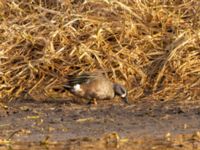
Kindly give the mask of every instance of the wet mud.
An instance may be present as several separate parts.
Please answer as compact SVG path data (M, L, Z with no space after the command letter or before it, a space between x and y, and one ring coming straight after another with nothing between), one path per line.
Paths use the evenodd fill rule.
M84 103L76 103L72 101L51 101L41 102L20 100L22 101L11 102L7 104L1 104L0 115L0 149L36 149L40 148L49 149L59 148L64 149L117 149L159 149L163 148L172 149L200 149L200 105L196 103L181 103L173 101L165 102L166 101L144 100L133 102L129 105L122 104L121 102L111 101L101 101L96 105L88 105Z

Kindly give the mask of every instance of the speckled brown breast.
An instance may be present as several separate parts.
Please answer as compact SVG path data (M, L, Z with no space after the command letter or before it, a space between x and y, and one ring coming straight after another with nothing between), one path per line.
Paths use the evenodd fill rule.
M113 83L106 78L104 77L97 77L99 78L94 78L83 84L80 85L81 89L84 89L80 92L79 96L89 99L95 99L93 98L100 99L110 99L114 98L114 96Z

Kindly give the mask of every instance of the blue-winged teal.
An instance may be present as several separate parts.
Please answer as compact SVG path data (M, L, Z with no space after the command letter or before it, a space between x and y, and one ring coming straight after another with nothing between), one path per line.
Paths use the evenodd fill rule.
M73 94L79 97L87 99L91 101L96 99L103 100L108 99L112 99L116 96L120 96L125 103L128 103L127 92L125 88L121 85L116 83L113 83L107 78L102 74L96 73L84 73L78 76L73 76L75 75L68 76L68 80L67 84L64 85L64 88Z

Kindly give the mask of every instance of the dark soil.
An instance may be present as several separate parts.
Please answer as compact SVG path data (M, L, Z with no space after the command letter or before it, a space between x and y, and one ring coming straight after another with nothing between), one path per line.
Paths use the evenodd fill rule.
M30 148L34 149L43 148L53 149L58 147L68 149L117 149L159 149L163 148L174 149L187 149L200 148L200 105L193 103L185 103L185 104L172 101L168 102L149 100L143 100L135 102L130 105L126 105L115 101L101 101L96 105L89 105L82 103L74 103L70 101L50 101L46 102L26 101L21 101L11 102L8 104L1 104L0 115L0 149L25 149Z

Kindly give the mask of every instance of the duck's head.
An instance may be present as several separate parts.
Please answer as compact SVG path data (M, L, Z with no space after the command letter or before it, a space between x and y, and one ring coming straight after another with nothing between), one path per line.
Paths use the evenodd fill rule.
M113 87L115 94L116 95L120 97L121 97L121 98L124 102L128 104L129 103L128 100L128 94L126 89L124 89L126 88L121 85L116 83L112 85L114 86Z

